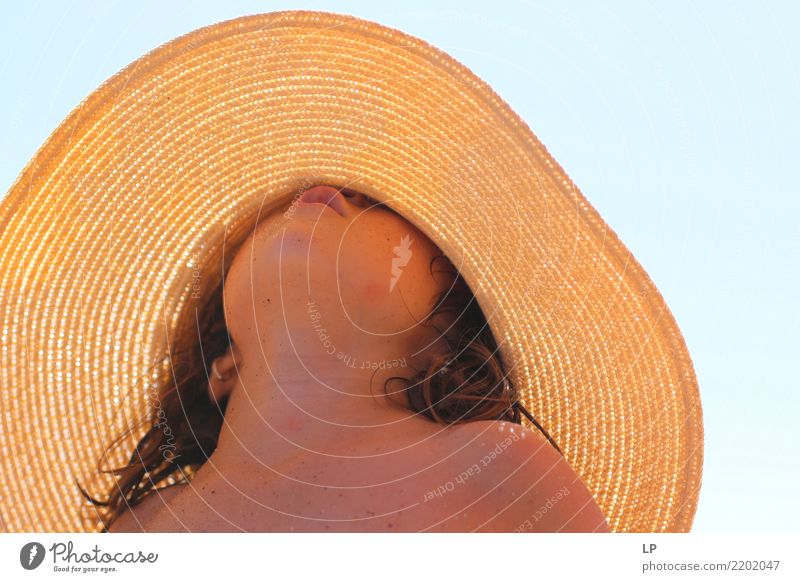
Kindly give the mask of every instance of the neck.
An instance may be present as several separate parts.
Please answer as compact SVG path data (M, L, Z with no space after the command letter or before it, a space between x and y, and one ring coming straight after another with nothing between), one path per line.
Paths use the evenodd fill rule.
M395 381L383 386L390 377L411 377L421 364L409 347L397 341L399 336L382 336L363 333L351 323L340 325L326 322L322 314L329 312L305 301L302 308L284 309L280 322L274 321L254 353L244 353L239 370L240 379L230 396L217 448L213 455L214 466L262 467L266 470L301 454L352 455L358 450L373 451L406 435L419 434L420 429L436 430L436 424L408 409L404 393L407 383ZM288 320L299 324L287 325Z

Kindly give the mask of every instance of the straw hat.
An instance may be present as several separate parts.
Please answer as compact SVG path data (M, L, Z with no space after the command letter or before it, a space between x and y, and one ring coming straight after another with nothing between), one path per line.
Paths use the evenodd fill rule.
M526 125L494 91L459 62L416 37L353 16L309 11L285 11L241 17L196 30L152 50L103 83L73 110L30 161L0 204L0 375L2 402L0 413L0 521L7 531L95 531L100 525L74 484L111 483L91 480L101 453L111 440L147 411L147 370L166 349L166 332L192 284L194 260L251 209L284 202L310 183L339 184L381 200L413 223L445 252L475 292L525 404L560 445L568 461L594 495L614 531L689 531L700 487L703 447L702 417L697 382L686 346L668 306L646 273Z

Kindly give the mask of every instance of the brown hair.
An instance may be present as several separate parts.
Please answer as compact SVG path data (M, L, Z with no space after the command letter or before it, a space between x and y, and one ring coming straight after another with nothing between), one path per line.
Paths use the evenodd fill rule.
M124 466L104 470L98 462L99 473L114 475L116 479L103 500L92 496L78 485L83 495L91 502L102 521L104 532L129 507L135 506L155 490L188 481L195 470L205 463L216 447L226 404L213 402L207 392L211 363L228 349L231 342L225 322L223 307L223 284L236 252L255 227L258 217L248 221L222 244L209 250L198 267L200 275L178 316L163 360L170 361L157 385L157 406L152 406L149 416L130 428L111 443L106 452L117 446L138 427L144 425L146 429ZM444 425L487 419L504 420L520 424L522 414L539 429L560 453L558 445L523 406L502 362L497 345L485 317L468 285L443 254L431 260L430 271L439 259L452 278L452 285L437 298L434 308L421 324L428 326L436 315L448 315L455 323L447 335L437 328L449 348L433 357L427 369L419 370L409 379L397 376L388 379L383 389L392 381L406 382L407 405L412 410ZM372 201L373 205L395 212L382 203Z

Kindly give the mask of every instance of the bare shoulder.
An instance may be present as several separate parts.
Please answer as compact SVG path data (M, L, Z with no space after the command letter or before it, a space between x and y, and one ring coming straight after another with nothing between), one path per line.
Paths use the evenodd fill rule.
M185 486L176 485L157 490L149 494L136 505L130 506L113 522L108 531L112 533L124 533L133 532L138 533L154 531L151 527L155 517Z
M487 517L477 531L508 532L609 532L605 517L589 491L569 464L541 433L508 421L475 421L459 425L459 430L453 432L453 437L464 443L459 463L468 466L462 475L481 491L481 504Z

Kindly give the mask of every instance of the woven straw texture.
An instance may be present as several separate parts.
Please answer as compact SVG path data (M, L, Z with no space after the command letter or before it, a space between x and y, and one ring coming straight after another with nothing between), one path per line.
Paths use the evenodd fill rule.
M383 26L346 15L306 11L285 11L247 16L199 29L152 50L103 83L73 110L30 161L0 205L0 399L1 527L8 531L97 531L100 522L80 496L74 480L90 487L109 483L95 474L104 447L147 410L148 369L166 349L166 333L191 286L193 262L242 216L262 204L278 204L312 183L341 184L384 201L426 233L454 262L477 295L525 404L562 447L568 461L590 489L615 532L689 531L700 487L703 452L702 412L694 370L676 322L650 278L525 124L493 90L457 61L421 40Z

